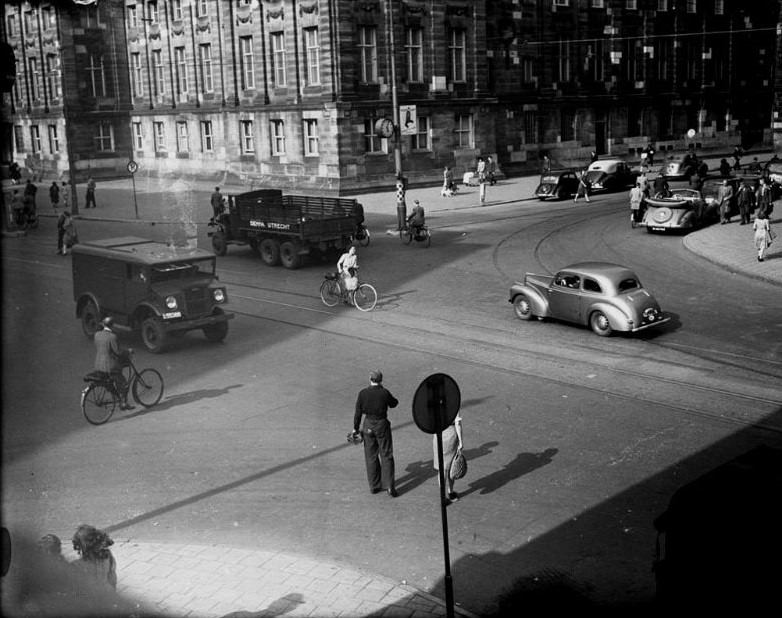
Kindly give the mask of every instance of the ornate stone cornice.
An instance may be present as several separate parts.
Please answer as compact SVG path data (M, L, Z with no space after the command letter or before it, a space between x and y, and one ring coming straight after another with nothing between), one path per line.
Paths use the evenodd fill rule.
M300 4L300 15L305 15L318 14L318 4L317 0L309 5Z

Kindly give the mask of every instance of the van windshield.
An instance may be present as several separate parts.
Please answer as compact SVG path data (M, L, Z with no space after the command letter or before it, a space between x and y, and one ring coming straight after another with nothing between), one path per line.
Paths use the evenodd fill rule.
M216 260L209 258L202 260L195 260L184 262L176 262L154 265L151 269L151 277L153 282L166 281L192 277L205 276L214 277Z

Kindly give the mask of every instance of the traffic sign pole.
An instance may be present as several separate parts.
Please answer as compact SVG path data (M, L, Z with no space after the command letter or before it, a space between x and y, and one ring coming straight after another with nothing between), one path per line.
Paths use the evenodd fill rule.
M135 180L135 173L138 169L138 164L132 159L130 159L127 165L127 169L131 176L133 192L135 213L135 218L138 219L139 217L138 210L136 189Z
M453 585L450 564L449 541L447 517L446 486L444 464L442 436L442 432L437 432L436 436L437 440L437 444L439 467L439 476L440 496L444 554L444 578L446 609L447 618L454 618L454 608Z

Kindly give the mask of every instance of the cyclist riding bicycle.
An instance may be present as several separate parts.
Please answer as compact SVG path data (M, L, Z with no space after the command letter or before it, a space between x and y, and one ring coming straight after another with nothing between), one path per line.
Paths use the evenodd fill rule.
M356 248L352 244L347 253L342 254L337 263L337 268L340 279L342 289L348 291L355 290L357 286L358 282L356 275L356 271L358 267Z
M122 369L129 355L129 350L120 348L117 336L111 329L114 321L112 317L108 316L101 321L102 329L97 331L94 336L94 341L96 349L96 355L94 369L99 372L108 373L116 385L122 401L119 409L130 410L135 407L127 402L128 388Z
M418 234L425 224L425 215L423 207L420 204L419 200L414 200L414 206L410 215L407 220L408 226L410 225L411 231L414 235L418 235Z

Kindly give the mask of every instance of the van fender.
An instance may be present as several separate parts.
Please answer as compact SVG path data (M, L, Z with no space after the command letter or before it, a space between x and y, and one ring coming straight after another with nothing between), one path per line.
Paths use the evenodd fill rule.
M513 286L510 301L512 304L519 293L523 293L528 299L532 309L532 314L537 317L544 318L549 316L549 306L548 299L535 287L524 284L517 284Z
M591 315L596 311L602 312L607 318L612 329L616 331L627 331L632 330L628 322L632 319L626 313L614 305L603 302L597 302L589 307L588 312L582 316L584 325L589 325Z
M134 329L140 326L142 321L148 317L155 317L161 319L163 319L161 311L153 304L147 301L143 301L135 307L131 315L130 323Z
M75 317L80 320L82 311L87 304L91 302L97 307L99 315L102 314L102 310L101 305L97 298L94 294L90 293L85 293L80 296L77 301L75 311Z

